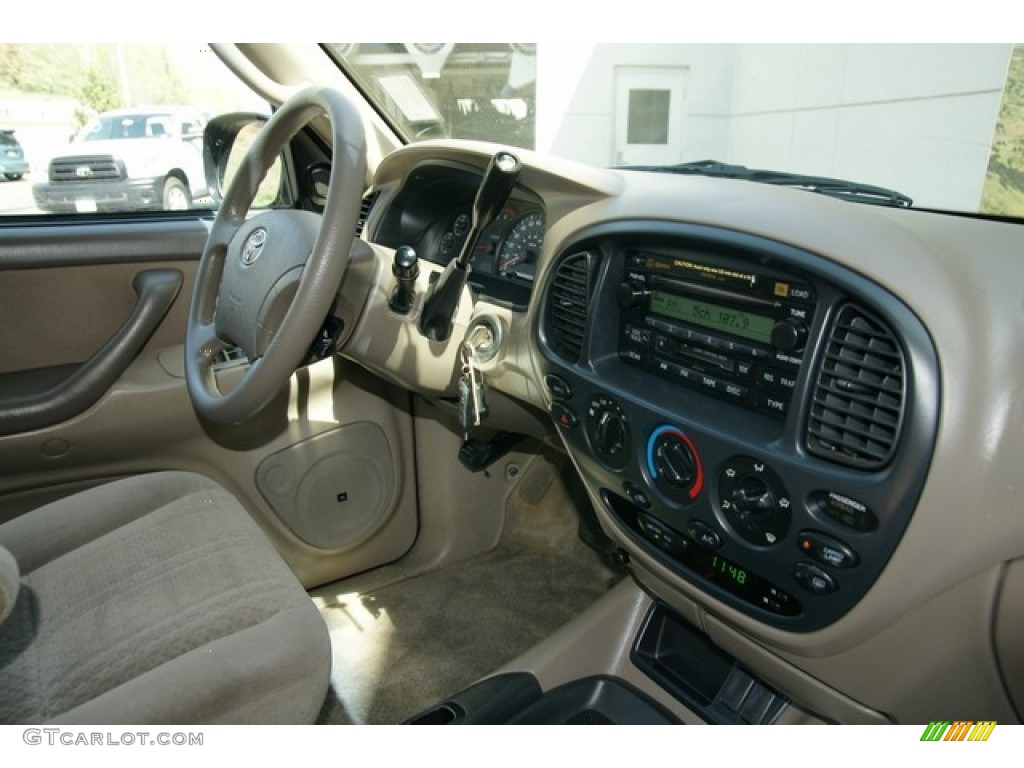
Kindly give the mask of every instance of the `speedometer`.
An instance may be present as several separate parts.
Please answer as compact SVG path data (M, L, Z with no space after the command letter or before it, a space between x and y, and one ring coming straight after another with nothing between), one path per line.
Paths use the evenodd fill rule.
M497 265L499 274L532 281L535 274L537 260L541 250L545 223L543 213L536 212L524 216L513 226L500 246Z

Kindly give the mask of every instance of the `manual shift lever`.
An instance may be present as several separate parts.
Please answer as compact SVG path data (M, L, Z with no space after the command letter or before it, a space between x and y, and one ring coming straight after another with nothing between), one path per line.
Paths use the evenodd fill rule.
M519 174L521 164L516 156L506 151L499 151L492 158L485 173L473 204L471 227L459 256L452 260L435 283L425 301L420 321L420 331L433 341L445 341L450 337L453 318L470 271L470 260L484 229L492 223L502 210Z

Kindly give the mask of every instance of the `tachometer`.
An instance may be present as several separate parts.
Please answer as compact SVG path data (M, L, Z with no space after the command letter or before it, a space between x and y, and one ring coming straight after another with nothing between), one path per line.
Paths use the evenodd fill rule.
M535 212L521 218L511 229L499 249L498 262L498 273L504 276L511 276L530 281L534 279L537 259L541 251L545 222L543 213Z

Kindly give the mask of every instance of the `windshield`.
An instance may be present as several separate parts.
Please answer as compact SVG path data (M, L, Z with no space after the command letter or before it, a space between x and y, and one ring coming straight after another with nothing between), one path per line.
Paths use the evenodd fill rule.
M92 141L116 139L155 138L171 135L173 120L172 114L153 114L122 114L99 116L86 125L78 137L77 141Z
M771 171L841 179L886 188L924 208L1024 217L1024 47L1007 44L791 44L502 44L418 43L368 44L336 43L327 47L407 142L443 137L486 140L530 149L600 166L642 166L649 170L709 160Z

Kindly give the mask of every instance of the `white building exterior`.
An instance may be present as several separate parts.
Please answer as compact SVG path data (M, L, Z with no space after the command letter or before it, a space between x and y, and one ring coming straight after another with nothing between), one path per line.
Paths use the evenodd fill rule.
M603 44L559 45L544 43L537 51L537 148L596 165L663 163L712 159L755 167L839 177L894 188L911 196L917 206L977 210L1013 45L922 44L913 64L908 66L905 48L885 45L665 44ZM660 135L629 134L630 99L634 108L665 117L666 126Z

